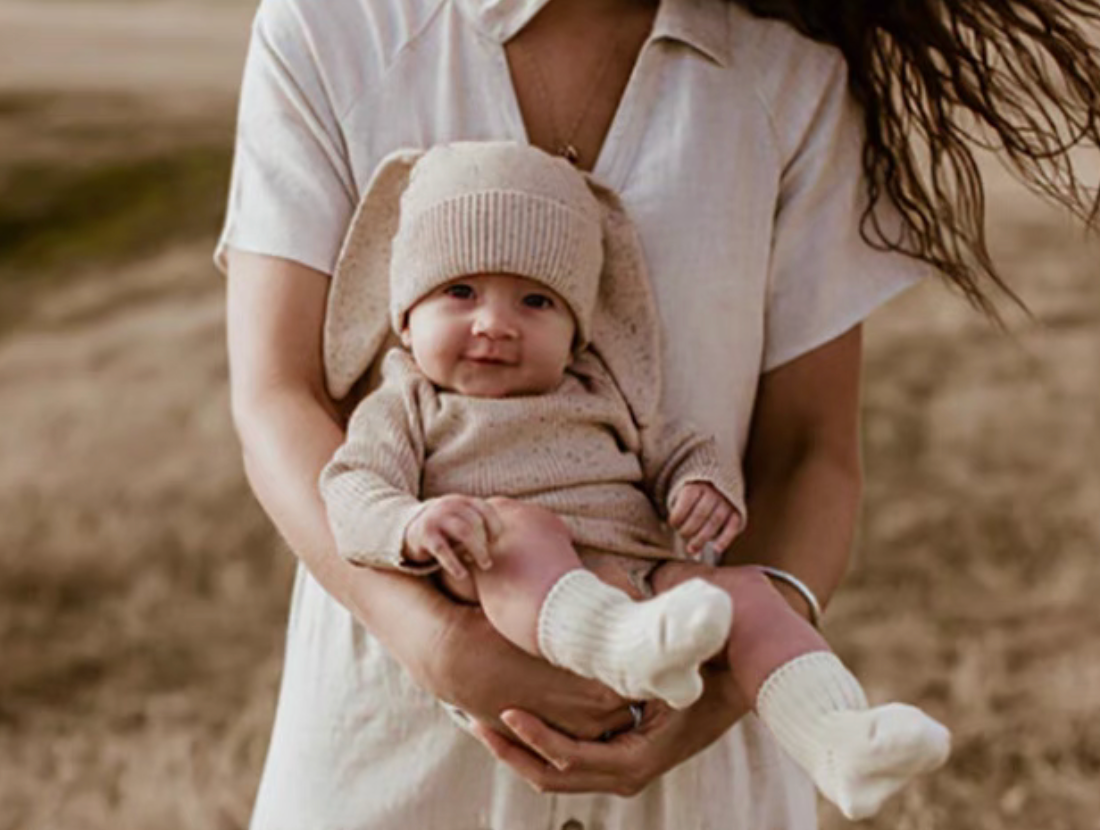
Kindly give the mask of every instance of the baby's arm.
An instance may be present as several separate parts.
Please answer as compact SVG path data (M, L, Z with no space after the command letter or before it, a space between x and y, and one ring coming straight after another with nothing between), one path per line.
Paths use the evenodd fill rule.
M698 557L709 542L717 551L723 551L730 546L745 524L743 513L709 481L690 481L681 486L675 493L670 507L668 521L684 541L689 555Z
M489 543L500 533L500 519L486 500L455 494L425 501L419 500L419 487L425 454L418 408L426 389L416 378L404 372L398 359L384 362L385 383L358 404L348 425L347 438L321 473L320 486L339 553L345 558L360 564L424 573L441 567L459 581L468 575L463 560L484 570L490 567Z
M360 402L350 419L345 440L321 472L319 486L338 551L342 557L356 563L420 573L430 572L438 567L434 562L419 563L407 560L404 555L405 530L424 507L418 496L424 456L423 442L416 412L416 394L406 378L387 376L386 382Z
M683 540L689 555L699 556L708 544L721 551L727 548L744 526L745 513L742 478L736 465L722 462L714 439L680 422L670 420L642 431L642 460L654 500L663 507L667 505L667 520Z

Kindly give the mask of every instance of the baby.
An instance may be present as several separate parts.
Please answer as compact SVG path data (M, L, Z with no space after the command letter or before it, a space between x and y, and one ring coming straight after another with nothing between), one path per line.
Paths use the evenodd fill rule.
M467 143L393 155L376 172L349 234L334 283L326 328L326 369L333 394L342 397L371 361L385 317L401 340L382 360L382 384L357 406L345 442L322 473L320 485L339 552L353 562L421 574L437 572L444 588L460 600L479 602L496 629L521 648L581 675L599 680L629 699L659 698L675 708L687 708L703 693L699 665L722 652L740 689L783 747L850 819L868 816L909 779L944 762L949 744L948 730L915 708L895 703L869 709L862 689L812 626L792 610L759 568L698 566L699 576L677 582L664 577L660 565L671 558L698 559L728 548L744 522L743 486L735 466L723 462L712 439L660 416L658 325L638 244L615 196L564 161L531 147L505 143ZM388 278L388 307L379 305Z

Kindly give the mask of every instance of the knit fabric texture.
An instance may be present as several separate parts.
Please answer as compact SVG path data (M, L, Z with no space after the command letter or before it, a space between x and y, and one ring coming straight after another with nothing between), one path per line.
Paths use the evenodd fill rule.
M414 165L400 203L400 221L393 242L390 272L391 323L400 332L408 310L431 291L456 278L481 273L508 273L538 281L561 296L570 308L578 327L578 347L588 343L603 261L601 207L581 173L568 162L527 145L471 142L437 146L427 151Z
M646 601L638 602L589 571L578 569L567 572L552 586L539 612L537 635L539 650L548 661L586 677L599 680L627 699L659 698L678 710L695 703L704 690L699 667L726 643L733 614L732 600L723 590L699 578L690 579Z
M739 509L744 510L743 489L736 465L722 463L712 439L673 421L655 429L638 430L629 409L601 361L588 349L576 355L559 389L543 395L503 398L476 398L437 390L421 373L407 351L394 348L383 361L383 384L360 403L349 422L347 438L321 474L321 488L340 555L359 563L422 572L424 566L410 566L402 560L404 530L427 499L457 492L479 497L506 496L541 506L557 514L569 526L575 546L650 559L675 558L674 539L661 517L680 486L689 481L710 481Z
M761 686L756 703L757 713L786 752L807 771L824 796L837 805L847 818L858 820L875 814L885 801L916 776L941 766L950 750L950 733L944 726L912 706L894 703L869 708L860 684L832 652L817 651L804 654L776 669Z
M562 297L577 322L575 352L589 347L598 354L624 397L636 424L643 428L658 420L663 394L661 328L639 238L616 192L563 160L528 145L497 141L444 144L426 150L410 148L392 151L374 171L348 229L329 290L323 340L325 376L329 393L338 400L372 385L388 339L403 328L408 309L430 291L455 278L486 272L514 273L540 282Z

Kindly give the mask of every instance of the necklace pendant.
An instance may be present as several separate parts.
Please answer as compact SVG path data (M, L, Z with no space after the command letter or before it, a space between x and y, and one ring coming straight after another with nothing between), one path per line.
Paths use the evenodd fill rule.
M572 144L566 143L558 146L556 151L558 155L562 156L568 161L575 166L578 165L580 159L580 155L577 149Z

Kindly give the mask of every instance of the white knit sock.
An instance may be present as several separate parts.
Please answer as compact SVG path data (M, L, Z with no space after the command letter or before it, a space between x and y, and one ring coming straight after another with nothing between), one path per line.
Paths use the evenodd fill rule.
M602 682L629 699L661 698L677 710L688 706L700 697L704 686L698 671L699 665L716 653L727 639L733 611L732 602L725 592L701 579L691 579L669 591L645 601L635 601L624 592L605 583L590 572L580 569L568 572L553 587L542 604L538 624L538 644L543 655L554 664Z
M875 814L884 801L915 776L940 766L947 758L950 742L949 730L919 710L903 704L889 704L869 709L860 684L834 654L823 651L801 655L773 672L759 690L756 711L786 752L809 773L820 791L850 819L861 819Z

